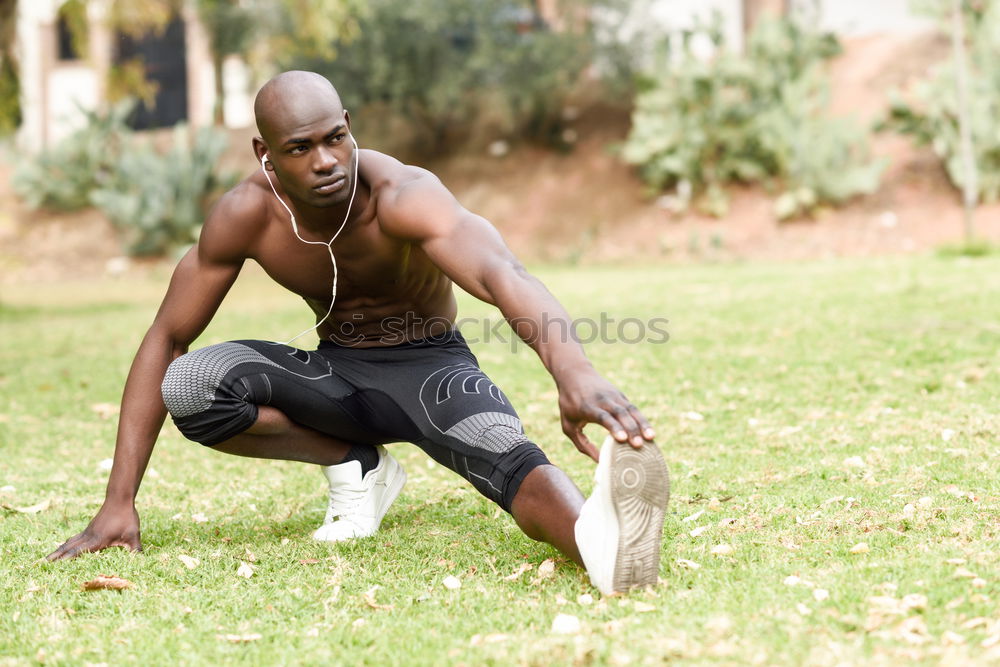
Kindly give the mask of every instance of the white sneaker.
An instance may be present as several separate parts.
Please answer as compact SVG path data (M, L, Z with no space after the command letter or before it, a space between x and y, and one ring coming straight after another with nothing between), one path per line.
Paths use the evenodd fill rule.
M659 555L664 515L669 497L669 475L662 455L655 443L647 442L638 450L609 436L602 445L595 477L596 485L591 496L585 501L575 526L576 542L592 584L606 595L636 587L658 583Z
M322 541L340 541L373 535L378 529L381 521L389 507L399 494L406 481L406 474L396 459L389 454L383 446L376 446L380 462L362 478L360 461L351 461L336 465L322 467L330 485L328 508L323 525L312 534L314 539Z

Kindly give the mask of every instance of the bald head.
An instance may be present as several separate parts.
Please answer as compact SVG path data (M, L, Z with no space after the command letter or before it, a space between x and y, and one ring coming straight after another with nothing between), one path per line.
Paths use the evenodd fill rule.
M266 82L255 97L254 110L258 130L265 141L270 142L285 131L319 114L343 116L343 107L339 95L329 80L319 74L312 72L294 70L281 73Z

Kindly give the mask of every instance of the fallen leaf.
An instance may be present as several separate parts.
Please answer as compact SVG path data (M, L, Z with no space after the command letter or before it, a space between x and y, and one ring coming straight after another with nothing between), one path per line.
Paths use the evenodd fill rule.
M316 564L320 562L318 559L309 558L307 559L300 559L298 562L303 565L307 565Z
M685 559L677 559L677 564L684 568L693 570L700 569L701 565L691 560Z
M963 565L967 562L965 558L951 558L944 561L948 564L955 565Z
M241 563L237 570L236 574L241 577L248 578L252 577L254 573L254 567L246 562L241 561Z
M560 613L553 620L551 627L551 632L555 634L575 634L580 632L581 626L580 620L576 616Z
M970 585L975 588L984 588L987 584L987 580L977 577L971 580Z
M866 466L866 464L863 458L859 456L852 456L854 457L849 457L843 461L843 464L848 467L858 468L862 468Z
M98 463L98 469L105 471L110 471L113 466L113 458L105 458Z
M987 627L993 622L989 619L984 617L977 617L967 621L961 625L961 629L972 630L981 627Z
M946 428L941 431L941 439L946 442L950 441L955 435L955 430Z
M897 627L896 630L901 639L912 644L922 644L931 640L927 628L926 624L922 618L918 616L913 616L903 620Z
M650 604L640 601L634 601L632 606L634 610L638 613L645 613L655 611L656 607L654 605Z
M15 507L5 503L0 504L0 506L7 510L19 513L28 514L32 514L39 513L48 509L51 503L51 499L46 499L34 505L25 507Z
M200 560L197 558L189 556L184 554L181 554L176 557L189 569L194 569L200 565Z
M538 578L546 578L553 575L555 568L555 561L552 559L547 559L539 565L537 572L538 572Z
M697 512L682 519L682 522L691 522L695 521L702 516L705 512L705 510L701 510Z
M584 606L592 604L594 600L592 595L588 593L580 594L577 599L577 603Z
M522 563L516 571L502 579L509 581L513 581L517 579L525 572L532 569L533 565L529 563Z
M363 599L366 605L373 609L380 610L391 610L394 608L392 604L380 604L376 602L375 595L376 591L381 587L377 585L371 588L363 594Z
M854 545L849 550L851 554L860 554L869 553L870 549L867 543L862 542Z
M250 633L241 635L233 634L217 635L217 638L234 643L245 643L255 641L261 639L262 635L258 633Z
M122 590L134 587L132 582L116 575L99 575L94 579L83 583L81 588L85 591L104 590Z
M825 589L818 588L813 590L813 596L816 601L823 601L829 599L829 591Z
M975 573L963 567L959 567L955 569L954 578L965 578L974 579L979 577Z
M712 547L711 552L714 555L722 556L726 556L730 555L734 553L734 549L731 545L727 544L719 544Z
M456 590L461 588L462 583L456 576L450 575L445 577L442 582L445 587L450 590Z
M510 637L508 635L499 633L490 633L492 634L483 635L477 634L472 636L470 643L471 646L477 646L505 641Z
M708 530L708 526L700 526L690 531L689 535L693 538L696 538L701 535Z
M903 597L901 601L901 607L904 612L912 610L923 610L927 609L928 599L926 595L918 594L908 594Z
M930 496L925 496L918 499L918 504L922 507L929 507L933 504L933 500Z
M192 515L191 519L196 523L205 523L210 520L204 514L199 512Z
M362 618L356 618L352 623L352 627L355 628L359 628L363 626L367 623L366 619Z
M965 637L949 630L947 630L942 633L941 638L942 643L946 645L960 645L965 643Z
M788 575L783 581L784 584L788 586L794 586L799 584L802 582L801 578L796 575Z
M916 509L915 507L911 502L904 505L902 513L905 518L911 518L915 515Z
M92 411L96 413L101 419L109 419L120 413L120 406L112 403L95 403L90 406Z
M688 411L681 414L681 417L690 421L704 421L705 417L700 413L696 411Z
M805 616L811 615L812 610L804 604L800 602L796 604L796 609L800 615Z

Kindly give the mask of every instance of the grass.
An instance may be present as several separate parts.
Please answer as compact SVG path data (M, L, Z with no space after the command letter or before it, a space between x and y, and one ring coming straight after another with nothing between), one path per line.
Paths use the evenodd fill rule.
M165 278L6 288L0 307L0 501L6 509L49 503L35 514L0 509L0 664L231 664L625 664L679 660L689 664L985 663L1000 660L1000 461L997 444L1000 433L1000 257L964 261L938 257L806 264L547 268L537 272L577 317L669 317L670 343L654 345L590 344L589 355L654 421L675 482L663 540L661 587L603 600L580 571L549 547L523 538L511 520L410 444L393 446L411 479L375 538L337 547L313 543L308 534L323 519L323 479L307 466L228 457L193 446L166 425L139 497L145 552L111 551L53 564L39 559L86 524L100 505L116 424L103 404L116 404L132 354L156 307ZM517 405L532 437L589 492L593 467L560 435L554 386L529 349L494 340L473 346L485 368ZM307 325L301 303L250 271L198 344L248 337L283 339ZM135 583L126 591L81 592L81 584L99 574L116 574ZM580 632L557 635L550 630L557 613L578 617ZM463 316L497 318L488 308L464 298ZM538 574L546 559L557 560L551 576ZM449 574L463 583L457 591L442 586ZM249 579L236 574L243 562L255 568ZM180 556L199 559L191 570ZM531 569L509 580L526 563Z

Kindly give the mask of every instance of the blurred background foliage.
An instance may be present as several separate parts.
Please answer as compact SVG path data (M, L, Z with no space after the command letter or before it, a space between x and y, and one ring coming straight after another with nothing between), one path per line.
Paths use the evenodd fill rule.
M762 183L778 192L774 210L780 220L809 213L822 204L840 203L856 195L875 191L884 163L869 159L865 129L855 123L826 115L829 87L823 64L841 51L833 34L810 31L789 20L760 20L749 37L743 54L726 48L718 21L685 32L661 43L659 63L644 75L630 131L623 150L624 160L639 167L640 174L654 190L669 189L676 193L667 203L679 213L693 203L707 213L721 217L729 211L724 186L734 183ZM694 44L710 44L715 55L706 58L696 54Z
M338 57L326 60L290 52L279 57L279 69L305 69L320 72L335 82L342 82L341 91L347 108L377 108L390 118L403 119L411 126L411 139L420 153L438 154L469 139L475 129L489 129L492 135L533 140L560 146L563 127L561 112L580 82L581 73L594 61L599 47L587 22L561 31L550 29L529 3L476 0L412 0L404 4L388 0L371 0L359 18L359 30L338 43ZM610 3L574 3L589 8Z
M829 60L841 51L836 37L812 29L810 20L760 19L741 46L725 43L717 23L671 32L634 18L642 7L629 0L564 0L558 4L558 23L547 23L533 0L188 0L206 31L216 77L215 123L223 124L223 63L228 56L241 56L258 82L283 69L309 69L328 76L340 90L347 108L364 119L362 134L385 137L422 160L504 139L504 143L528 142L570 151L575 140L568 111L597 101L631 115L631 125L620 155L668 206L678 212L694 207L720 217L727 214L729 185L756 182L772 193L778 219L801 217L876 189L885 165L868 154L869 127L829 114ZM68 210L98 204L124 233L132 252L155 253L191 241L212 197L229 179L213 176L223 138L204 133L194 140L181 129L169 147L140 143L122 119L135 98L149 103L156 95L140 59L117 64L109 73L108 99L124 103L87 115L85 126L52 149L18 165L14 184L29 205ZM1000 75L993 65L1000 55L1000 10L995 0L960 0L971 63L971 113L979 189L984 199L1000 199L1000 136L993 127L1000 112ZM953 61L935 70L910 99L896 94L879 129L899 131L935 148L954 183L962 185ZM0 0L0 134L12 132L19 120L16 52L12 49L17 2ZM186 0L110 0L108 18L113 30L128 36L163 31ZM86 0L66 0L60 10L81 53L86 53ZM925 11L946 21L951 0L915 0ZM178 201L187 196L198 208L193 211ZM125 195L115 197L110 189L121 186ZM188 182L179 171L196 170ZM185 149L198 158L189 163Z
M985 202L1000 201L1000 132L997 128L1000 117L1000 23L1000 2L980 0L962 2L966 41L968 88L966 110L970 128L976 173L974 180L978 197ZM965 184L966 174L962 161L959 121L961 114L957 83L956 61L951 59L941 63L909 96L897 90L892 92L889 113L879 125L880 130L892 130L911 137L921 144L931 146L942 161L951 182L960 188ZM951 3L940 0L919 0L918 7L939 20L944 31L949 31Z
M213 127L200 128L193 138L186 125L175 126L169 144L154 136L140 136L129 128L127 120L137 102L128 98L104 112L84 111L86 123L54 147L21 164L14 174L12 186L29 207L71 211L97 205L119 232L126 250L131 255L164 255L194 242L209 206L220 192L236 183L236 175L222 173L217 164L227 144L225 132Z

